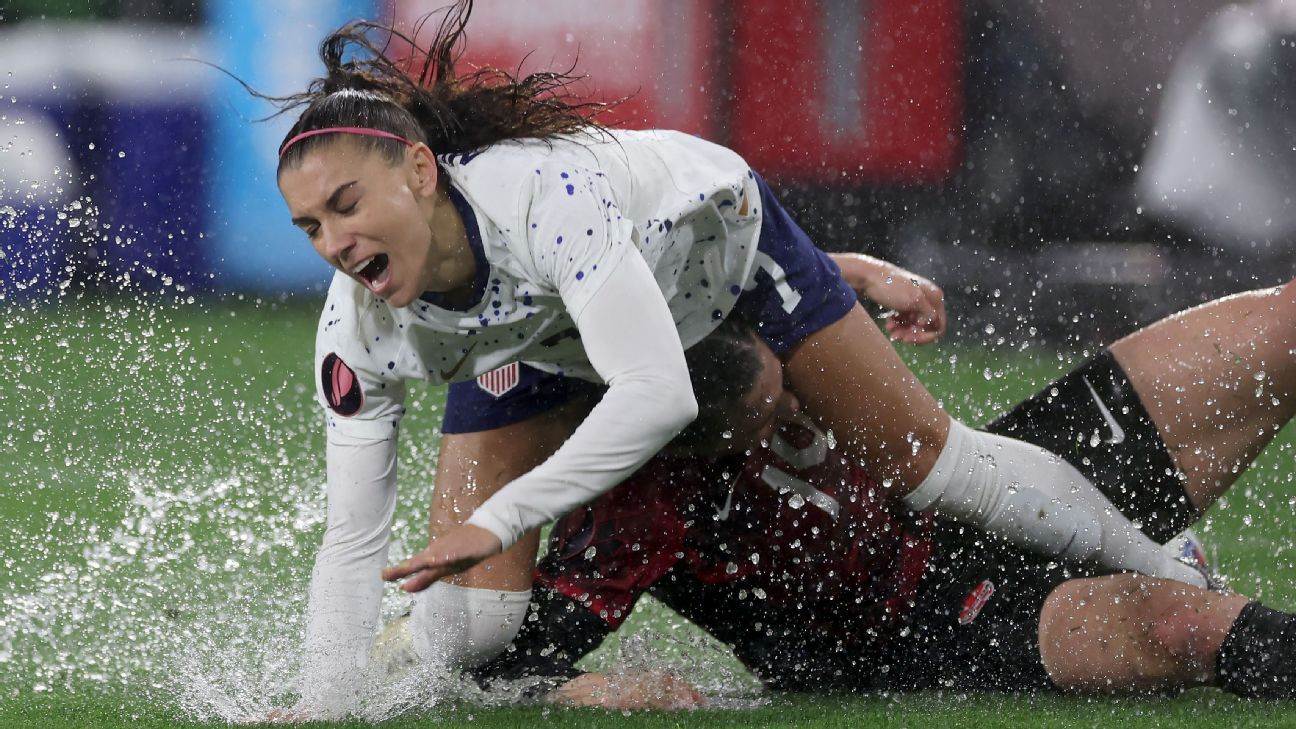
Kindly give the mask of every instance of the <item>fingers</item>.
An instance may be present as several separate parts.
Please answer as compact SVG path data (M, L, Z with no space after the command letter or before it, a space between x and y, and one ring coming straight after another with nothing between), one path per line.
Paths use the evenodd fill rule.
M926 292L928 301L932 311L933 328L936 338L943 336L947 330L947 316L945 308L943 291L939 287L929 283L930 289Z
M453 567L453 560L444 556L432 556L425 553L421 553L394 566L386 568L381 572L384 581L391 582L410 577L401 587L403 591L412 593L421 591L443 578L459 571Z
M240 723L250 724L257 723L287 724L288 723L302 723L310 720L310 716L306 712L295 709L274 709L268 712L264 717L248 719Z
M383 569L381 574L383 581L395 581L410 576L424 569L421 553L394 566L388 567Z
M902 312L893 314L887 317L885 323L886 329L892 340L915 344L927 344L935 341L945 334L946 323L941 311L925 310L921 312Z
M415 593L426 589L441 579L459 571L443 567L436 567L423 570L418 572L401 586L402 591L409 593Z
M444 577L461 572L502 551L502 544L499 538L487 530L471 525L460 525L434 541L429 547L416 555L394 566L382 570L382 578L386 581L394 581L407 577L411 578L401 587L405 592L419 592Z

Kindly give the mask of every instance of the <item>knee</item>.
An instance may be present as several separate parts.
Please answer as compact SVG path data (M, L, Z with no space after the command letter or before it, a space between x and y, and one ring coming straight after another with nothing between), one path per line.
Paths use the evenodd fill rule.
M1278 300L1289 312L1291 308L1296 307L1296 278L1292 279L1278 288Z
M1272 290L1271 306L1272 320L1282 327L1283 333L1281 337L1289 341L1296 337L1296 279L1292 279L1286 283Z
M453 669L472 668L492 658L507 648L517 634L529 603L531 591L515 592L465 587L439 581L418 595L411 616L410 629L414 652L424 662Z
M1148 639L1186 667L1199 670L1212 666L1219 647L1215 638L1216 631L1209 625L1202 611L1182 601L1166 604L1158 600L1149 600L1150 618L1148 629Z

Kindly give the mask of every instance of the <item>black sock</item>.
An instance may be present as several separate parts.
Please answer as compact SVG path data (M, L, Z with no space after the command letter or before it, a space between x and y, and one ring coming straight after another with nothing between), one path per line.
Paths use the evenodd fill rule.
M1221 688L1244 697L1255 698L1296 698L1296 615L1270 609L1252 601L1244 607L1231 627L1221 646L1217 659L1217 683Z

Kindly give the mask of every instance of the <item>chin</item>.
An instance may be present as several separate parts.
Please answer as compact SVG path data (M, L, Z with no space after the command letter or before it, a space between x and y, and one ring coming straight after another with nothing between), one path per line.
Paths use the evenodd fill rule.
M401 292L397 292L384 298L389 307L398 308L404 308L410 306L416 298Z

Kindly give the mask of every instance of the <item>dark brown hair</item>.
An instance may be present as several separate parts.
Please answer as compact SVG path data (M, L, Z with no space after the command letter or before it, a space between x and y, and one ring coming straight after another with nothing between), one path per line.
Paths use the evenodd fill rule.
M256 94L276 104L284 112L306 106L283 141L305 132L330 127L359 126L390 132L415 142L424 142L437 154L471 152L501 141L586 132L601 128L592 118L609 104L579 100L569 88L579 78L564 72L541 72L520 77L498 68L481 68L459 76L455 64L463 52L465 28L472 10L473 0L458 0L446 10L430 46L420 49L415 40L431 16L426 16L414 27L413 38L391 27L368 21L351 22L326 36L319 49L326 75L312 81L305 92L283 97ZM405 151L402 142L378 137L358 136L353 139L367 148L382 152L389 161L398 161ZM280 159L279 170L297 164L308 151L325 142L330 135L319 135L296 142ZM394 59L393 47L410 49L408 54Z
M705 454L722 449L726 432L733 428L732 418L745 407L744 399L754 388L764 367L758 350L762 345L750 325L733 312L714 331L684 352L695 397L698 403L699 415L670 442L671 447L701 454Z

